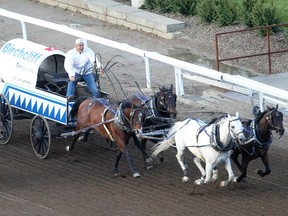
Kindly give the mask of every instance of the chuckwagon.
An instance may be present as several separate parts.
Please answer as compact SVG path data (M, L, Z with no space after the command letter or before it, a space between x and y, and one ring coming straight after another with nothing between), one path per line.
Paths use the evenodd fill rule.
M70 101L65 97L67 84L68 80L68 76L64 68L65 53L57 49L32 42L24 39L16 38L5 43L0 50L0 61L1 65L0 74L0 115L1 119L0 130L0 144L6 144L10 141L13 130L13 123L14 119L31 118L30 133L31 142L34 153L41 159L46 158L50 150L51 136L49 122L53 122L63 130L63 128L68 131L75 127L75 121L69 120L69 113L75 101ZM76 96L88 95L90 94L84 82L79 82L77 88ZM108 94L101 91L101 97L108 98ZM94 74L96 78L96 73L92 73Z

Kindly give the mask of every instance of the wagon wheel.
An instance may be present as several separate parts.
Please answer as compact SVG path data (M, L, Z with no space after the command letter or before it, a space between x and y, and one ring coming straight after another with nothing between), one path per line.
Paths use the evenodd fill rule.
M13 123L14 121L12 109L10 104L7 98L2 94L0 94L0 144L4 144L3 145L7 144L10 140L12 135L13 129Z
M51 137L50 129L48 123L48 122L44 117L40 115L36 115L32 120L30 128L30 138L33 150L37 157L38 157L42 159L46 158L48 154L50 149Z

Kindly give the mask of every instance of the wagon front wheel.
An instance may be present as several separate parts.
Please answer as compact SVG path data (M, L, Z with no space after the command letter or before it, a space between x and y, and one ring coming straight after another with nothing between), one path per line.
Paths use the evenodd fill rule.
M32 120L30 128L30 138L32 146L32 148L37 157L41 158L42 159L46 158L49 152L51 143L51 135L49 126L48 122L44 117L40 115L36 115Z
M0 144L4 144L3 145L7 144L10 140L12 135L13 129L13 114L11 106L7 98L2 94L0 94Z

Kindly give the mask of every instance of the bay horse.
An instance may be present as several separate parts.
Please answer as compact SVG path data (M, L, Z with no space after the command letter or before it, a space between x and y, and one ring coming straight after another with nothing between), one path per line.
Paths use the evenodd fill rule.
M140 174L135 170L132 159L126 147L131 137L135 136L142 131L142 123L145 117L142 112L142 108L128 102L124 102L112 104L105 99L95 98L79 97L75 102L70 113L71 118L77 117L76 132L84 132L84 142L87 138L90 130L94 130L104 138L112 141L116 144L117 148L116 160L114 164L114 168L113 172L116 177L118 174L118 166L122 153L124 154L130 167L133 177L140 177ZM72 151L77 140L80 136L81 133L77 133L71 145L66 147L66 151Z
M169 128L172 126L177 115L176 106L177 95L173 92L173 85L171 84L169 88L162 86L152 97L148 97L142 94L135 94L125 100L139 106L146 110L145 115L145 121L143 125L143 133L152 132L156 130L164 130ZM151 142L158 143L159 139L163 137L163 135L157 135L150 138L146 138L148 137L141 138L141 141L135 137L133 137L135 145L139 148L142 153L144 160L145 167L150 168L153 166L147 165L152 162L152 158L147 154L146 149L146 144L148 140L153 141ZM160 159L163 163L163 154Z
M246 132L246 137L248 137L248 141L243 144L245 145L235 145L231 158L237 166L241 173L241 174L236 181L240 182L246 178L247 174L247 169L249 162L260 157L265 167L265 171L261 170L257 170L257 174L262 177L267 176L271 172L268 154L269 147L273 140L272 130L275 130L281 137L284 133L285 130L283 126L283 114L278 109L278 104L275 108L267 106L267 110L260 112L259 106L254 107L253 110L255 117L254 119L243 120L242 122ZM238 157L241 153L242 156L241 163L238 161Z
M177 148L177 152L176 157L184 173L182 180L184 183L189 180L188 167L184 162L184 151L187 147L195 157L194 162L199 169L202 175L200 179L195 180L195 184L199 185L206 184L212 181L216 181L218 178L218 174L217 170L212 170L220 163L225 162L225 167L229 175L228 180L220 182L220 186L227 186L230 182L234 181L234 175L230 160L231 149L236 139L240 143L245 142L244 129L239 117L238 111L234 117L228 114L214 119L208 123L206 123L202 120L190 118L180 122L176 122L167 135L167 137L152 148L153 151L152 156L156 156L156 155L172 146ZM206 164L205 169L200 162L202 161Z

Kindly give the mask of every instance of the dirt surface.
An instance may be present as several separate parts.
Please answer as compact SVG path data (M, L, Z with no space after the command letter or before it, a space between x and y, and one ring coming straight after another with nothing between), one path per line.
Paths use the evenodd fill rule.
M287 138L286 133L280 140L276 134L270 150L271 170L271 175L261 178L254 171L258 169L264 169L260 159L252 161L248 169L248 177L245 183L231 185L225 188L219 187L219 183L206 185L201 187L194 185L193 181L201 176L193 162L193 158L189 152L185 155L191 175L191 181L185 184L182 183L182 172L176 160L174 149L169 149L165 154L165 160L163 164L155 160L153 169L147 171L143 166L142 156L132 143L127 146L142 177L136 179L132 177L124 157L120 162L120 169L121 175L117 177L112 177L112 169L115 157L115 152L109 150L103 139L96 134L91 135L89 141L85 143L77 143L73 152L66 152L64 148L71 142L71 138L63 139L53 138L51 151L47 159L41 160L36 157L31 148L29 131L31 119L15 121L12 139L8 145L0 146L0 215L104 215L148 215L248 215L287 215L288 181L288 173L285 168L288 163L286 142ZM6 0L0 7L12 11L57 23L66 25L75 24L81 24L80 30L91 33L140 48L167 54L172 50L176 50L191 44L191 40L167 40L139 32L133 31L96 20L68 11L24 0ZM112 84L106 75L101 76L101 89L110 93L111 100L122 99L125 94L131 94L139 91L136 87L135 80L139 85L141 90L148 95L153 94L161 85L170 85L174 77L173 69L155 62L151 62L153 87L152 91L145 89L145 73L143 60L125 53L96 44L89 43L89 46L101 54L104 65L117 54L123 57L116 59L121 63L111 69L122 85L123 93L114 77ZM221 112L228 112L233 114L238 110L241 117L251 117L251 107L247 98L231 92L226 92L196 83L186 83L185 91L190 94L190 98L182 98L177 101L178 120L193 117L208 120ZM75 38L29 25L29 39L42 44L57 47L65 52L72 47ZM21 27L18 22L7 20L0 16L0 39L6 41L16 37L21 37ZM221 165L219 175L220 180L227 178L226 170ZM238 169L233 165L235 175L239 174ZM52 131L54 135L54 123L50 122ZM148 150L152 147L153 143L148 143Z

